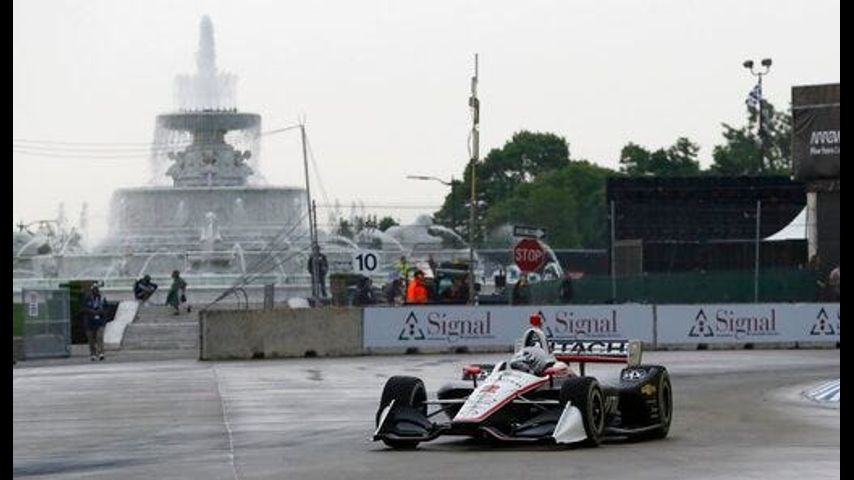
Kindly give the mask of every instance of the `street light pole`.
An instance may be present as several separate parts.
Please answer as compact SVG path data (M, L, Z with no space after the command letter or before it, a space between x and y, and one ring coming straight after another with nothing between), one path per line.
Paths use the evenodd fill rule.
M452 218L451 219L452 223L451 230L456 233L457 219L456 192L455 177L452 174L450 182L441 179L437 177L418 175L407 175L406 179L425 180L431 180L436 181L446 186L451 186L451 214Z
M754 64L753 60L746 60L742 65L749 70L753 76L758 77L758 91L759 95L758 106L758 132L760 144L760 157L761 167L765 168L766 133L764 128L763 115L763 107L762 103L763 99L762 88L762 77L769 73L772 62L771 58L766 58L761 61L761 65L766 69L762 72L753 70Z
M471 96L469 100L469 105L472 110L472 129L471 134L472 140L472 153L470 165L471 189L469 229L469 295L468 304L471 305L475 304L476 297L474 275L475 208L477 208L476 187L476 167L479 156L479 100L477 96L478 70L478 54L475 54L475 73L471 80Z

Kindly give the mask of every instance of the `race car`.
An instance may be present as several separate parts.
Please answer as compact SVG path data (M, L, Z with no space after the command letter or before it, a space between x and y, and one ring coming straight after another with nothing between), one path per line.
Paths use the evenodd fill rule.
M395 449L413 449L420 443L448 434L511 442L544 442L598 446L604 438L654 439L667 437L672 419L672 387L667 369L660 365L641 365L641 343L637 341L569 341L549 340L541 328L541 319L531 318L532 325L517 344L513 357L498 364L475 364L464 367L462 379L448 384L437 390L436 399L428 399L423 380L409 376L392 376L384 387L376 417L376 429L372 439ZM595 377L583 375L585 363L626 363L616 385L602 385ZM574 362L580 365L579 375L569 365ZM448 421L433 421L439 415L447 416Z

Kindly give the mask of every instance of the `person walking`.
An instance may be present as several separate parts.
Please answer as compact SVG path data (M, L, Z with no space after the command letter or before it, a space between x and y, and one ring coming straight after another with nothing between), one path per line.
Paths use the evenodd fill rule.
M512 305L525 305L530 303L530 296L528 280L526 273L522 273L514 286L512 293Z
M424 281L424 272L417 270L414 275L407 288L406 297L406 304L426 304L428 301L428 291Z
M166 304L173 307L175 310L174 315L179 315L181 305L187 303L186 290L187 285L185 280L181 278L180 273L177 269L172 272L172 277L173 281L167 296ZM187 312L191 312L191 307L187 304Z
M106 322L106 300L102 297L99 289L97 285L93 285L84 302L84 325L88 342L90 354L90 361L100 360L104 361L104 346L103 339Z
M316 254L312 254L309 258L308 263L308 271L312 278L312 282L318 282L321 296L322 298L327 296L325 284L325 279L328 272L328 261L326 256L318 250ZM317 271L315 273L315 263L317 267ZM318 278L314 278L316 274Z

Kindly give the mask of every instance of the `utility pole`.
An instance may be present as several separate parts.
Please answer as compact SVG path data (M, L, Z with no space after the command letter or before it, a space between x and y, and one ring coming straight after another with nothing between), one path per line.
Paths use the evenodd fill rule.
M312 266L311 279L311 283L312 297L315 301L316 306L319 296L319 290L317 282L319 275L319 267L318 263L319 251L319 246L317 240L317 235L314 210L310 190L309 171L308 167L307 154L306 138L304 122L300 121L299 127L300 127L304 165L307 203L310 237L310 243L311 241L309 260Z
M469 295L468 304L472 305L476 303L476 297L474 275L474 257L475 223L476 219L475 212L477 207L476 186L476 165L479 158L479 101L477 97L478 69L478 54L475 54L475 73L471 80L471 96L469 100L469 105L472 110L471 153L470 169L471 185L470 213L469 224Z

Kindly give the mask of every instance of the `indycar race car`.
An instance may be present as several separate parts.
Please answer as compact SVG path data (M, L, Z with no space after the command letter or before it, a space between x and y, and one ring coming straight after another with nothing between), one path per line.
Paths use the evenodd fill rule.
M394 376L387 381L382 393L373 439L396 449L414 448L420 443L445 435L453 435L518 442L547 442L596 446L605 438L618 437L636 439L664 438L668 433L672 418L672 389L667 369L660 365L641 365L641 343L637 341L549 341L535 316L530 320L532 324L516 347L516 352L510 360L495 364L477 364L464 367L462 379L439 388L435 400L428 400L424 384L418 377ZM584 365L591 362L626 363L620 374L618 384L612 386L600 385L596 378L584 375ZM580 376L570 368L569 362L580 363ZM431 419L443 413L450 421L436 422Z

